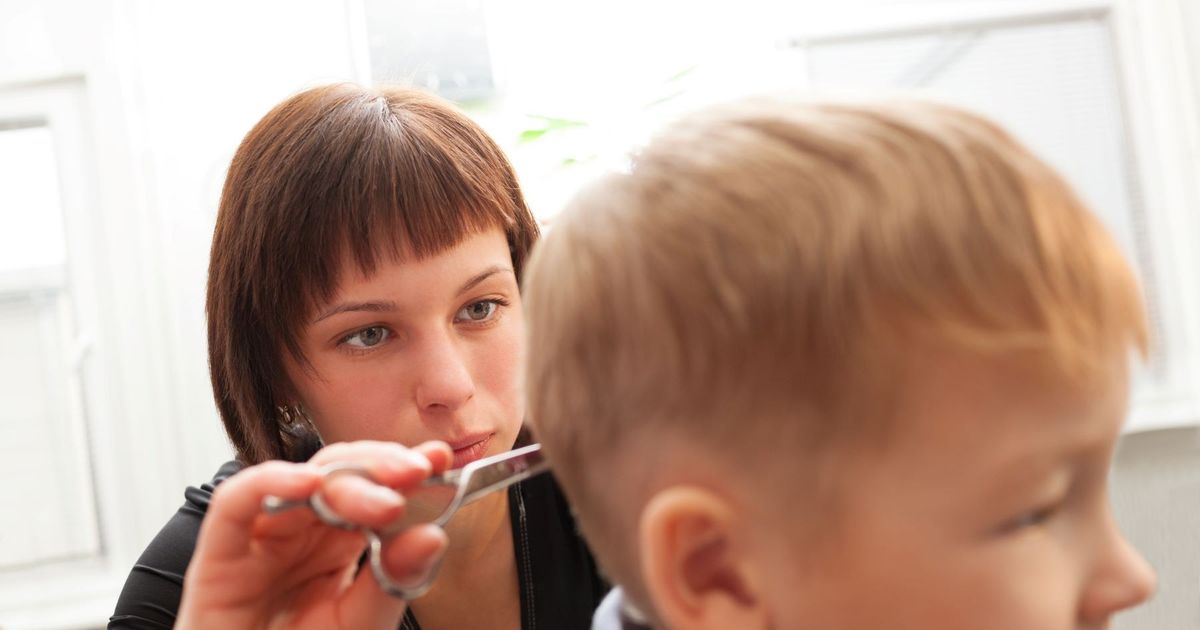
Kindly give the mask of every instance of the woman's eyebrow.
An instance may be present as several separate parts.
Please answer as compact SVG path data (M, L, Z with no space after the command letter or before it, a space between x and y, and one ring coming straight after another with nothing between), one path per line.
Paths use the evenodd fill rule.
M366 302L347 302L339 304L327 310L313 320L314 324L335 315L346 312L392 312L398 310L396 303L391 301L370 301Z
M398 310L397 304L392 301L368 301L364 302L345 302L331 307L312 320L313 325L335 315L347 312L394 312ZM506 272L513 273L512 268L502 265L494 265L469 278L458 291L456 295L465 293L492 276L497 274Z
M509 267L501 265L494 265L467 280L459 290L457 295L462 295L495 274L506 272L512 273L513 269Z

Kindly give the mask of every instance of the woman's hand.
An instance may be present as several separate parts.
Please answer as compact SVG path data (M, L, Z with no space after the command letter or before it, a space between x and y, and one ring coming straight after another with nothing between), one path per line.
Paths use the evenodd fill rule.
M330 479L321 490L328 505L346 521L377 528L397 518L404 510L403 492L450 465L452 453L446 444L433 441L410 450L393 443L366 441L334 444L323 449L307 463L268 462L245 469L219 485L213 495L185 581L177 628L250 628L397 628L407 604L382 592L369 569L358 570L365 543L362 533L326 526L307 508L269 515L262 510L263 497L273 495L288 499L306 499L321 487L320 467L337 462L351 462L365 467L375 483L351 474ZM383 558L389 573L402 581L415 580L433 565L446 546L445 533L433 525L413 527L385 543Z

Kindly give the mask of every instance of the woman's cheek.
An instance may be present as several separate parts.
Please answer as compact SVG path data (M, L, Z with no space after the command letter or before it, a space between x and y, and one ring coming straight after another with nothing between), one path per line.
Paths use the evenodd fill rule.
M524 351L525 343L522 318L520 314L509 313L506 318L514 323L500 331L504 333L484 350L481 357L480 377L490 396L500 408L500 412L515 431L522 421L524 413L524 401L521 381L524 367Z

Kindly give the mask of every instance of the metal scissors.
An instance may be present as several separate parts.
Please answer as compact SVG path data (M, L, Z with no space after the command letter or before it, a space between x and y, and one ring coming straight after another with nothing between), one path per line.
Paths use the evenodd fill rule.
M305 500L289 500L269 495L263 499L263 511L272 514L299 507L309 507L321 521L330 526L362 533L369 546L368 562L378 584L389 595L407 600L415 599L429 591L440 566L440 559L418 583L402 585L389 575L382 562L382 548L384 540L415 525L430 523L443 527L459 509L494 491L500 490L548 470L550 466L542 454L540 443L475 461L460 469L450 470L425 480L421 485L405 494L406 510L400 518L384 527L373 529L348 522L330 508L319 490ZM337 463L326 466L321 470L325 481L344 474L356 475L373 481L365 468L358 464Z

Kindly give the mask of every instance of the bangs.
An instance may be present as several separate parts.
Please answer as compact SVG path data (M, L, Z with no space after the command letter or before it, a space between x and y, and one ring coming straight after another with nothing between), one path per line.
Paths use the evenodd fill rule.
M332 298L340 270L327 262L353 260L362 274L371 275L382 260L423 259L455 246L467 236L498 228L510 235L520 223L519 215L526 212L510 167L501 152L471 123L455 112L438 107L423 108L408 94L407 102L396 104L382 97L362 104L354 119L339 127L346 153L343 159L330 158L322 170L300 186L299 199L312 199L312 204L297 203L295 216L312 224L298 227L298 232L313 237L311 247L302 248L313 253L296 271L307 300L307 311Z
M366 90L349 84L305 92L282 104L251 132L244 144L259 151L233 162L230 181L244 182L245 207L261 215L251 223L263 233L246 237L258 247L249 253L248 297L275 343L306 364L297 335L316 308L334 298L344 261L351 260L364 275L371 275L382 261L426 258L452 247L470 235L497 228L505 233L518 275L524 257L539 232L526 206L510 164L496 145L475 123L438 97L407 89Z

